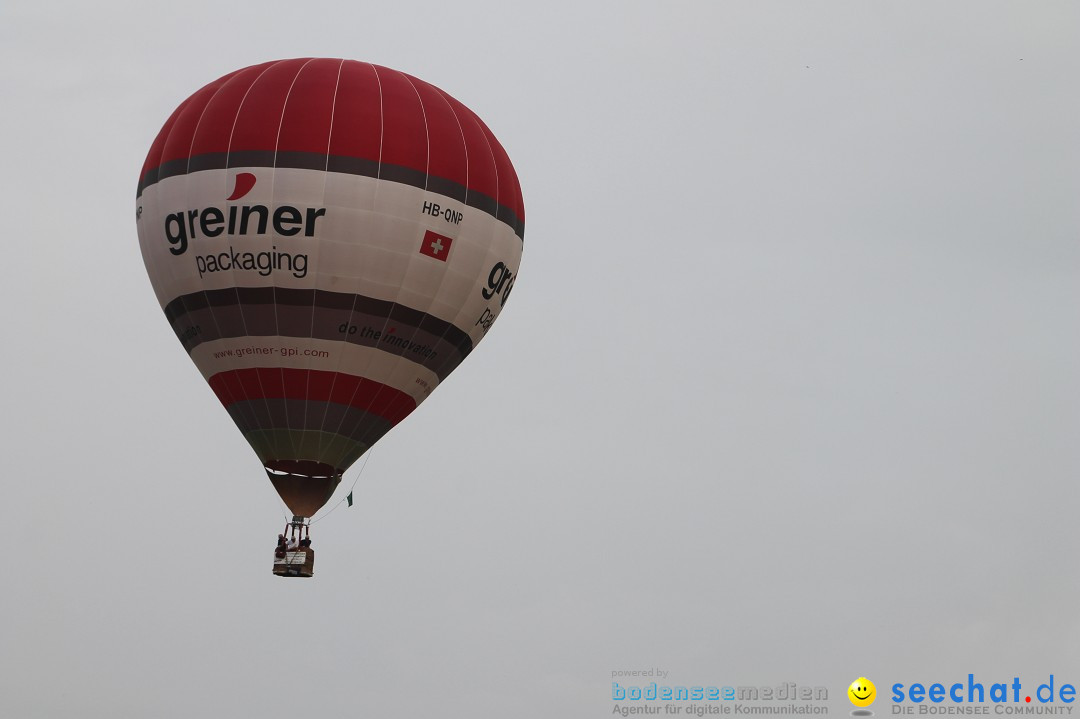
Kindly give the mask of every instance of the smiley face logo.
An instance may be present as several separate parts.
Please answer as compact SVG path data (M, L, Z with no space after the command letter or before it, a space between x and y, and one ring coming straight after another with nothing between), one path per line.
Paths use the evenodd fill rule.
M860 707L866 707L872 704L876 697L876 689L874 684L868 679L864 677L860 677L851 684L848 689L848 696L853 705Z

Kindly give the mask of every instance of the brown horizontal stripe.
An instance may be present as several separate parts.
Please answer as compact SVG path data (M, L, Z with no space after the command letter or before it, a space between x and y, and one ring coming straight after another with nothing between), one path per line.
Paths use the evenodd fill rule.
M174 330L189 353L200 344L226 338L257 337L287 337L340 341L373 348L417 362L443 379L473 350L470 336L451 323L397 303L356 295L308 289L290 289L270 287L242 288L238 287L199 292L181 296L168 303L164 311Z
M284 429L307 431L320 431L339 435L370 446L392 428L393 424L387 419L371 412L344 404L310 399L268 398L255 398L236 401L228 406L229 413L240 430L245 433L256 430Z

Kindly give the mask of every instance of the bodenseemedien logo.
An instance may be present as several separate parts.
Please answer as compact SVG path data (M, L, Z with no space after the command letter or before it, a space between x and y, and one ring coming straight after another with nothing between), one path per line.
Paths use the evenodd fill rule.
M826 687L800 685L794 682L760 686L670 682L626 683L625 678L611 683L611 698L614 702L612 713L627 716L640 714L694 716L699 717L724 714L777 716L782 715L828 715L828 691ZM637 676L667 678L668 672L661 670L631 671L617 670L612 672L612 677Z

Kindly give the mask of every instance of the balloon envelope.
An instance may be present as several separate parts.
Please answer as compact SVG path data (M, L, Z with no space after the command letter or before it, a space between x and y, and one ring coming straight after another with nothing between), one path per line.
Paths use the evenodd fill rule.
M235 71L200 89L177 108L154 141L141 172L137 195L137 227L143 259L159 302L176 335L267 470L273 484L294 514L309 517L327 501L347 467L421 403L473 349L496 320L513 286L522 252L524 211L518 178L503 148L480 119L456 99L417 78L379 66L347 60L306 58L271 62Z

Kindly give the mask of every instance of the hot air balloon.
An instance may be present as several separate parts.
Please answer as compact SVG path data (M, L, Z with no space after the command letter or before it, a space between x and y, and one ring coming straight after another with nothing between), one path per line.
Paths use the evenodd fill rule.
M479 117L447 93L412 76L380 66L348 60L302 58L263 63L233 72L199 89L173 112L152 144L139 177L136 215L141 254L158 300L176 336L256 454L293 517L293 532L326 504L348 467L420 404L464 360L496 321L514 285L523 248L524 210L518 177L503 147Z

